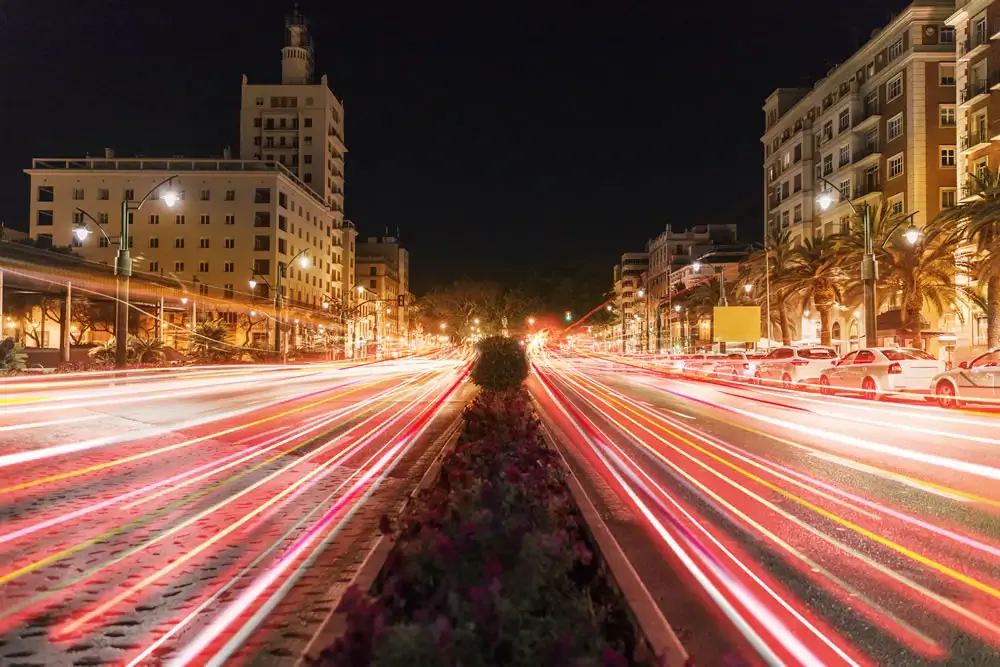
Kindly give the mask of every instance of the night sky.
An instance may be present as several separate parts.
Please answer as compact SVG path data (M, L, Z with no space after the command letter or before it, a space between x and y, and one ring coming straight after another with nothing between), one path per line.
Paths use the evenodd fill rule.
M327 73L334 92L345 102L347 157L346 211L365 236L399 228L410 251L414 290L465 277L514 281L526 273L552 270L595 275L610 284L612 266L623 251L638 250L668 222L679 228L706 222L736 222L745 240L759 240L762 226L761 107L766 96L777 86L810 85L904 6L903 0L852 0L830 4L785 0L747 3L599 2L529 0L404 2L303 0L299 7L313 22L318 74ZM118 155L220 155L225 144L238 145L240 74L255 82L278 82L284 17L293 3L176 0L166 3L125 0L0 0L0 123L5 141L0 154L0 221L26 229L28 178L21 172L33 157L76 157L114 147Z

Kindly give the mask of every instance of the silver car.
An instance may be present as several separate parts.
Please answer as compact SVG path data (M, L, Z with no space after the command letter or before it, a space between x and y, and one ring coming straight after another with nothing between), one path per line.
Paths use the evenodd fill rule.
M874 399L899 393L929 393L932 379L945 370L945 363L920 349L910 348L868 348L851 352L835 362L831 367L823 370L820 379L820 389L823 394L830 395L840 391L859 392L867 398Z
M960 362L959 367L940 374L933 378L932 384L933 392L939 404L944 407L956 407L966 402L1000 402L1000 348L995 348L969 361Z
M830 347L816 345L803 347L782 346L775 349L758 362L754 375L755 382L759 384L773 384L780 382L781 386L789 389L818 383L822 370L831 367L833 361L838 358L836 351Z

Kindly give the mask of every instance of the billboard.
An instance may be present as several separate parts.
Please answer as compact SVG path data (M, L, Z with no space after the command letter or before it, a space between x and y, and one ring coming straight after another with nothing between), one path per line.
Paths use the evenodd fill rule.
M721 306L714 308L713 314L714 320L714 342L736 343L757 342L761 335L761 315L759 306Z

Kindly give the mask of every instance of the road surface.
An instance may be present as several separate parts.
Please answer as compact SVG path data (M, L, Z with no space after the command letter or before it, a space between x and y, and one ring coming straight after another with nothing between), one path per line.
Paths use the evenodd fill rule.
M948 411L932 405L876 402L731 383L696 380L597 357L543 351L535 355L530 386L559 445L697 665L733 664L844 665L1000 665L1000 415L970 411Z
M463 395L466 360L439 356L356 365L258 366L18 378L0 384L0 665L192 664L290 664L296 660L377 537L380 516L394 511L433 458L443 430L456 418Z

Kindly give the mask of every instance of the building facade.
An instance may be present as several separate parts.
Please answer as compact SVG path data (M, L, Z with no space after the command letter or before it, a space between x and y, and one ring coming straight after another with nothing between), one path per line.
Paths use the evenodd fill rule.
M629 352L634 352L644 345L645 339L641 334L644 324L639 320L645 312L646 297L642 278L649 270L649 254L645 252L623 253L620 265L614 266L614 282L615 300L618 318L614 327L618 344L617 349ZM644 294L641 298L638 294L641 288Z
M36 159L27 171L31 181L30 235L60 246L74 245L76 255L113 266L120 232L123 200L133 209L150 193L139 209L131 213L129 245L135 271L170 276L196 296L229 299L249 296L272 301L279 283L285 306L322 310L337 328L355 302L355 229L344 218L344 112L324 76L315 84L312 44L307 21L297 12L287 18L281 84L251 84L243 76L240 130L240 159L222 158L117 158L107 149L104 158ZM93 233L82 241L75 239L73 230L87 223ZM179 197L172 207L160 198L168 189ZM151 189L170 178L169 186Z
M672 274L683 268L690 265L699 258L711 252L718 247L737 244L737 228L735 224L709 224L695 226L687 230L675 232L669 224L665 230L647 242L647 251L649 259L648 279L645 284L652 297L658 301L666 299L670 292L669 286L677 283L678 279Z
M764 102L764 214L767 228L787 230L792 244L845 232L853 222L850 202L878 207L885 201L893 214L911 214L918 228L957 202L960 149L956 136L959 106L956 102L956 36L953 0L914 0L873 36L868 42L809 89L778 89ZM865 335L856 310L859 304L840 304L832 325L834 342L843 352L856 346ZM818 321L807 303L794 317L802 342L816 342ZM831 189L838 202L824 212L815 204L818 194ZM945 313L925 313L932 329L941 329Z
M387 347L401 346L409 341L410 332L408 313L410 303L409 280L409 255L397 237L371 237L357 243L356 258L359 291L376 302L377 321L372 322L376 339L384 342Z
M912 213L919 227L956 201L956 110L955 29L947 24L953 5L950 0L915 0L857 52L809 89L778 89L765 101L764 166L765 214L767 225L788 230L793 242L838 233L850 223L851 213L847 200L876 204L884 198L896 213ZM819 178L827 178L842 195L840 202L825 212L814 205L816 196L828 187Z

